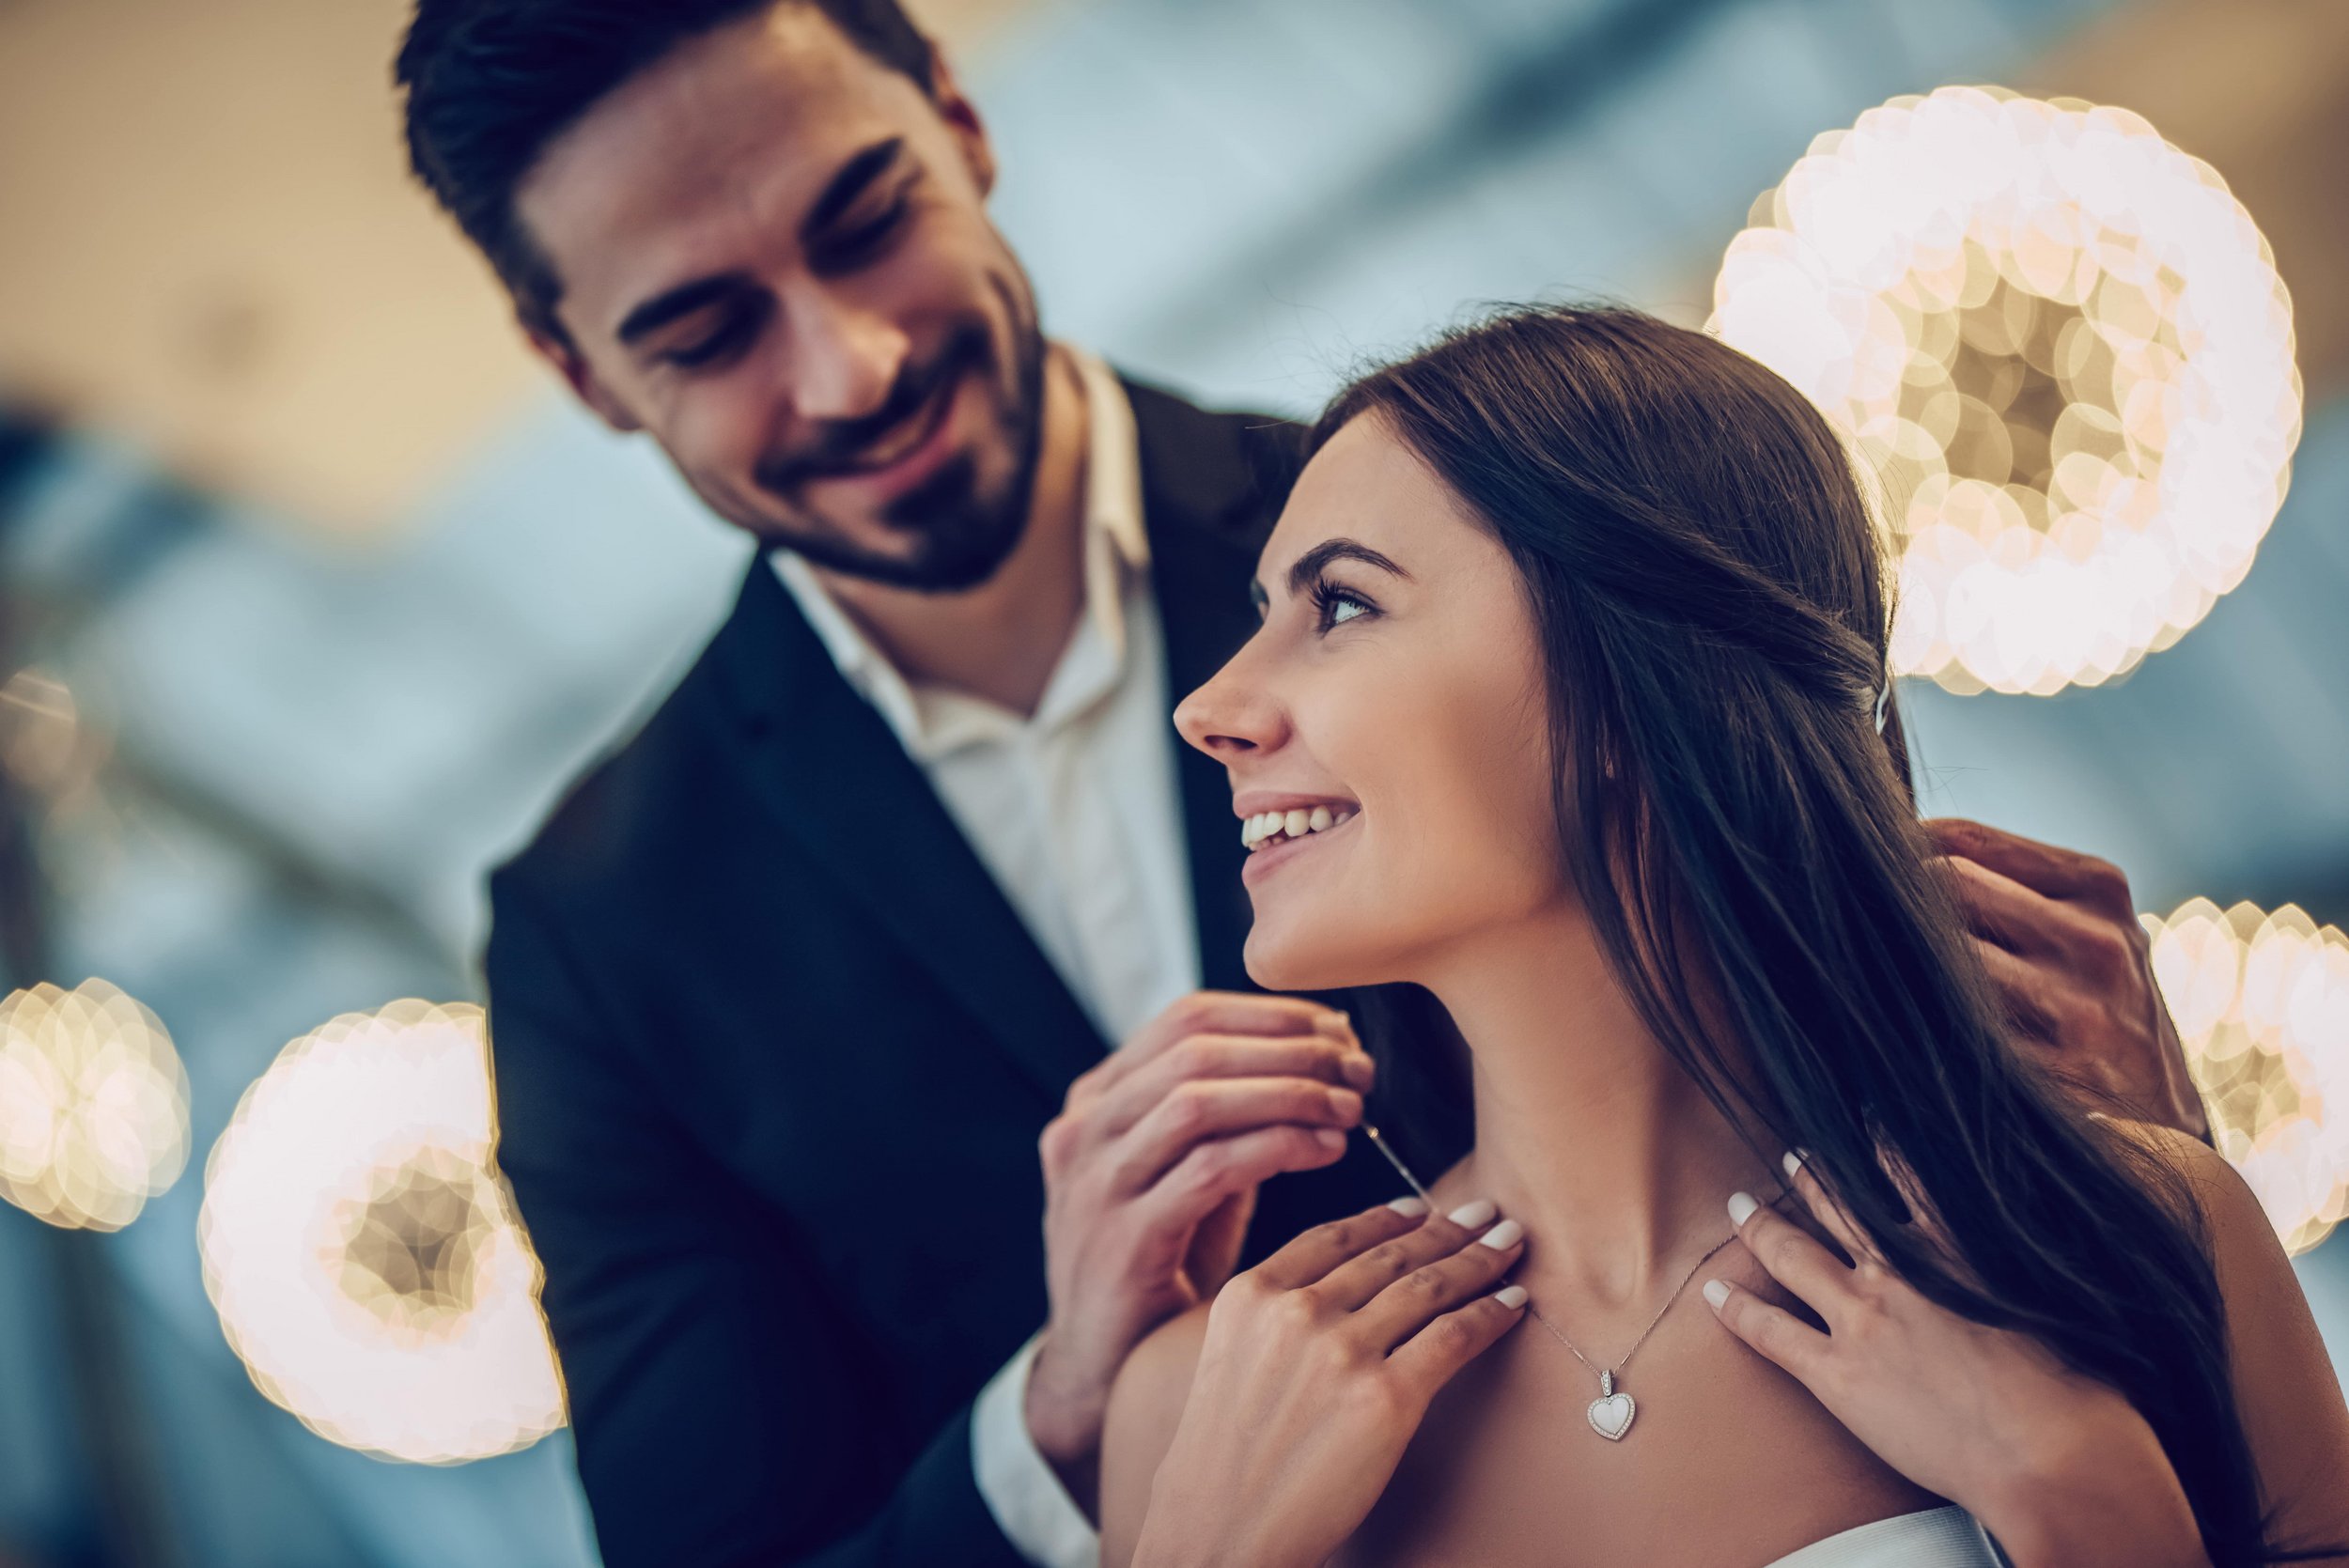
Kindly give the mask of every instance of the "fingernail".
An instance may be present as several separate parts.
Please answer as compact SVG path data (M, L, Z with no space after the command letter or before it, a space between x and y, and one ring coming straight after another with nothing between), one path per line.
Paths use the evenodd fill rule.
M1513 1311L1522 1307L1528 1299L1528 1292L1520 1285L1511 1284L1494 1293L1494 1299L1505 1308Z
M1717 1279L1707 1281L1703 1289L1703 1296L1712 1309L1719 1312L1731 1295L1731 1287L1725 1282Z
M1408 1218L1418 1218L1425 1215L1429 1210L1429 1205L1417 1196L1407 1195L1392 1201L1387 1206L1396 1213Z
M1350 1036L1352 1032L1350 1016L1343 1012L1327 1012L1315 1017L1316 1031L1333 1036L1344 1037Z
M1807 1157L1803 1151L1797 1150L1789 1150L1781 1157L1781 1165L1789 1180L1795 1179L1799 1173Z
M1327 1100L1333 1113L1342 1119L1349 1121L1358 1119L1361 1112L1363 1101L1361 1095L1350 1089L1334 1088L1327 1091Z
M1376 1079L1376 1067L1373 1060L1364 1053L1349 1053L1343 1061L1342 1070L1348 1080L1359 1090L1368 1090Z
M1727 1209L1734 1225L1741 1228L1759 1206L1755 1199L1742 1191L1732 1194L1727 1203Z
M1317 1142L1326 1149L1340 1150L1346 1146L1346 1134L1334 1128L1322 1128L1315 1131L1315 1136Z
M1451 1212L1447 1217L1451 1222L1470 1230L1480 1229L1490 1222L1499 1211L1490 1201L1478 1200L1463 1205Z
M1523 1235L1522 1226L1513 1219L1502 1220L1480 1238L1480 1244L1497 1250L1504 1250L1515 1246Z

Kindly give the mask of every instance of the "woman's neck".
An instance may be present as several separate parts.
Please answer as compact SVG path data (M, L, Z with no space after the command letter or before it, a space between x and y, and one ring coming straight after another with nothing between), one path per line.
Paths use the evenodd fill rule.
M1766 1199L1779 1189L1775 1176L1646 1029L1579 909L1566 908L1499 933L1486 931L1427 975L1424 982L1448 1009L1471 1048L1476 1146L1461 1174L1475 1190L1524 1224L1533 1243L1526 1266L1598 1312L1653 1307L1705 1250L1731 1234L1724 1200L1740 1188Z

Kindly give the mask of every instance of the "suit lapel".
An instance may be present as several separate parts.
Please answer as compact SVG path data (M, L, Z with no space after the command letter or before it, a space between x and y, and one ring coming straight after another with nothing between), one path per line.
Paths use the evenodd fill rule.
M1107 1046L916 766L877 712L848 685L764 557L754 559L717 649L727 729L738 738L749 775L786 832L998 1041L1054 1109L1073 1078L1098 1062ZM1209 413L1147 387L1128 383L1136 419L1153 589L1164 640L1169 695L1175 702L1213 675L1255 629L1247 591L1258 550L1294 474L1297 430L1279 422ZM1223 767L1177 739L1176 761L1204 985L1221 989L1252 989L1239 957L1251 917L1239 874L1243 859Z
M1253 631L1257 621L1247 592L1261 546L1293 475L1298 431L1279 422L1209 413L1153 389L1128 382L1136 418L1154 593L1163 631L1170 703L1175 703L1211 677ZM1216 989L1253 990L1240 958L1252 915L1240 876L1244 858L1224 767L1177 737L1175 748L1204 986Z
M763 556L755 559L723 635L724 691L752 779L784 826L854 899L996 1039L1055 1109L1072 1079L1100 1060L1105 1043L911 759L878 713L850 688Z

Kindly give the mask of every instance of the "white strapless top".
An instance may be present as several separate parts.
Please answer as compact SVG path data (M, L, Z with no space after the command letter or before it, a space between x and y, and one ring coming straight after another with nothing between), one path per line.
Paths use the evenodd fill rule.
M1771 1564L1767 1568L2003 1568L2002 1560L1976 1521L1962 1509L1954 1505L1882 1519L1812 1544Z

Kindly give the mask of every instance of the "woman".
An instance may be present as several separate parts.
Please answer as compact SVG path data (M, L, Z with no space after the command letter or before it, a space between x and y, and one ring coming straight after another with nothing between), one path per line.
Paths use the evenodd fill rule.
M1228 764L1251 856L1251 975L1281 990L1409 983L1425 1020L1397 1065L1461 1078L1475 1144L1431 1195L1307 1234L1138 1349L1113 1397L1102 1474L1107 1562L1365 1563L1988 1564L1978 1520L2019 1564L2251 1564L2295 1544L2349 1541L2349 1411L2278 1243L2240 1179L2198 1143L2064 1109L2008 1049L1947 895L1926 866L1886 677L1884 563L1843 453L1822 418L1782 380L1711 339L1625 312L1542 309L1504 315L1368 378L1338 399L1262 561L1263 629L1176 717L1186 737ZM1399 1109L1440 1114L1434 1092Z

